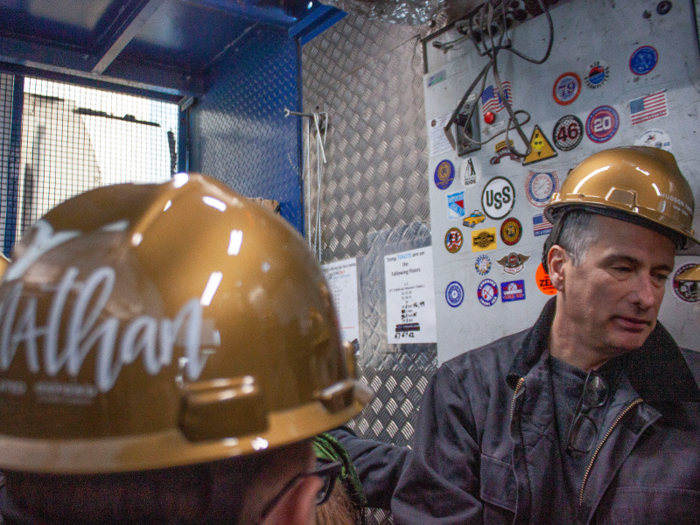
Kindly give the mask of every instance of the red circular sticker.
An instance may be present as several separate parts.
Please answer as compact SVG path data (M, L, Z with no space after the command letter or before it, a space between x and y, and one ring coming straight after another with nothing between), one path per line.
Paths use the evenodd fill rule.
M505 220L502 224L500 230L500 235L503 242L508 246L512 246L518 243L522 236L522 226L519 220L511 217Z
M552 285L548 273L544 269L543 264L542 266L541 262L536 271L536 279L539 290L546 295L556 295L557 291Z
M678 276L697 265L696 263L687 263L678 268L674 275L673 282L673 287L675 295L682 301L688 303L694 303L700 301L700 283L693 281L679 281Z
M581 88L581 79L576 73L568 72L559 76L555 82L553 88L553 97L556 102L561 105L568 105L574 102L580 94Z

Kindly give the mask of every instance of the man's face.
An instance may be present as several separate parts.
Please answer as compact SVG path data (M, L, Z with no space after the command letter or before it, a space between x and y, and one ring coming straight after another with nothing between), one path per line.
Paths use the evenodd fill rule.
M598 350L611 357L640 347L654 329L664 293L665 283L673 269L675 248L673 242L663 235L634 224L598 215L597 220L598 235L577 267L568 259L564 266L564 302L557 302L557 308L563 307L564 320L572 325L582 344Z

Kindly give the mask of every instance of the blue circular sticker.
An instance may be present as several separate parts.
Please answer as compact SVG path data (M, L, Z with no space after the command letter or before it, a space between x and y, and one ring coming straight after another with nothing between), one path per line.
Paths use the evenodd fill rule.
M498 286L493 280L489 279L484 279L479 285L477 292L478 299L481 304L485 306L491 306L497 302L498 296Z
M492 267L491 260L488 255L479 255L475 261L475 269L478 274L482 276L487 275Z
M616 133L619 127L620 120L618 114L615 109L609 106L600 106L592 111L589 115L586 122L586 133L589 139L597 143L601 143L609 141Z
M629 63L630 70L636 75L641 76L649 73L656 67L658 60L658 53L654 47L650 46L642 46L635 50L633 54L631 55Z
M434 176L434 180L437 187L442 190L449 188L453 181L455 176L455 169L453 164L448 160L443 160L437 165Z
M464 297L464 291L462 285L456 281L452 281L447 287L445 294L446 300L449 306L453 307L457 307L461 305L463 301Z

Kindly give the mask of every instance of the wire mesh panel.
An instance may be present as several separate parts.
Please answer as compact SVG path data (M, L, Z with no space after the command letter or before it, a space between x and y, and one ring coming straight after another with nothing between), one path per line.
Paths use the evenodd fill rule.
M2 184L2 231L18 239L39 218L49 210L70 197L99 186L128 182L160 182L168 179L175 172L177 155L178 108L176 104L118 93L33 78L24 78L21 105L13 91L18 89L11 76L3 75L0 79L0 133L3 173ZM21 145L16 152L12 150L12 125L21 122Z

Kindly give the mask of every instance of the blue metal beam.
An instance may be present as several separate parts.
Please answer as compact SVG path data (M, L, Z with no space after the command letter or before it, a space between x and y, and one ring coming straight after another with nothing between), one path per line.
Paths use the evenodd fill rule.
M205 81L203 77L179 70L162 68L143 62L127 62L121 59L113 62L107 75L97 75L91 72L90 54L53 46L4 37L0 37L0 62L61 74L92 79L99 79L112 84L123 85L146 90L184 96L191 95L199 96L205 92Z
M326 13L328 14L316 24L308 29L304 34L300 35L299 39L302 46L326 30L345 17L348 14L343 11L333 8L334 11Z
M248 3L243 1L231 0L181 0L187 3L206 7L247 19L267 24L281 26L289 26L299 21L297 18L286 13L284 9L268 7L257 7L254 2Z
M15 243L17 223L18 195L21 157L22 123L24 95L24 76L14 76L13 97L10 134L10 143L6 176L7 180L6 211L3 253L9 258Z
M101 50L92 54L97 59L92 68L93 73L102 74L134 37L136 37L147 22L166 0L133 0L130 4L131 9L125 11L121 17L112 24L111 31L100 37L106 41L101 44Z

